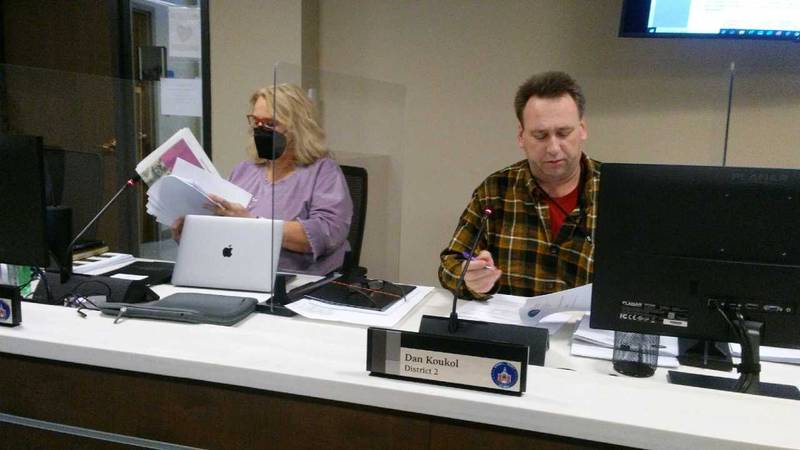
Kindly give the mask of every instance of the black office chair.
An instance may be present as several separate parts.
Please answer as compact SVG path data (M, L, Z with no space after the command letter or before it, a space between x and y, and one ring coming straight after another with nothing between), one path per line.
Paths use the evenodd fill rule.
M348 238L351 250L346 253L342 269L343 277L349 280L354 280L363 279L368 269L359 266L363 237L364 233L368 194L368 179L367 172L364 168L344 165L341 168L346 179L353 204L353 213Z

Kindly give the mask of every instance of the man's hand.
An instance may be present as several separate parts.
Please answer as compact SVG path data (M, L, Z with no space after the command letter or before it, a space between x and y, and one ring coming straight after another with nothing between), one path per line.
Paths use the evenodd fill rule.
M467 271L464 280L466 286L475 293L483 294L489 292L493 287L503 272L496 268L491 254L487 251L483 250L474 258L465 262Z
M206 205L206 208L211 211L216 215L221 216L250 218L254 217L243 205L236 203L229 202L223 198L210 193L209 198L215 203Z

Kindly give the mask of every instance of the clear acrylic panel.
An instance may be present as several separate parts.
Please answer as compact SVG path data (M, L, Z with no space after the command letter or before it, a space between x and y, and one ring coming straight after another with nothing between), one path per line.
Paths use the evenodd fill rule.
M278 86L288 84L298 86L315 105L319 115L319 123L324 131L326 146L334 160L346 171L353 171L352 167L365 169L367 175L366 214L363 224L363 237L358 265L367 269L368 278L399 281L399 271L402 198L402 168L405 150L403 145L406 95L406 88L401 85L286 63L277 63L274 69L274 84ZM347 175L355 207L359 208L361 193L356 186L357 175ZM356 218L352 228L357 229L359 220ZM357 237L351 235L349 241L358 242Z
M800 168L800 127L796 126L800 118L800 82L796 58L786 58L767 67L760 60L736 62L735 75L733 84L730 129L728 147L728 166L762 167L796 169ZM792 44L791 51L797 50Z
M165 80L132 80L11 65L0 65L0 116L2 120L2 133L43 136L49 175L55 184L53 203L71 207L73 217L72 232L75 236L135 173L135 165L179 129L188 128L202 144L202 115L174 114L163 109L159 97L165 89ZM177 245L171 238L169 227L157 224L146 211L148 184L141 183L120 196L78 242L75 254L80 253L82 244L88 246L94 241L101 241L111 250L150 258L174 260ZM195 96L201 98L201 91L187 93L184 88L180 98ZM143 123L145 116L150 123L149 127ZM146 101L147 96L154 96L155 100ZM199 90L199 80L192 80Z
M200 144L205 147L208 143L203 133L202 46L200 24L200 8L198 0L174 1L168 2L144 0L134 0L132 6L149 14L152 29L146 42L134 42L135 66L137 70L134 93L137 109L135 121L141 154L145 157L181 129L188 128ZM175 260L178 245L172 239L169 227L158 223L146 213L141 213L140 229L141 255L157 259ZM143 193L142 204L148 200Z
M685 66L656 62L659 71L664 74L657 85L653 85L652 67L642 67L638 64L621 62L595 71L570 73L582 87L587 98L586 116L589 134L586 151L589 156L600 161L663 164L721 165L725 138L729 72L727 63L711 63L695 68L688 74Z
M54 195L53 201L73 208L73 235L79 232L124 183L133 175L133 167L140 156L137 152L133 119L134 86L132 81L106 77L11 65L0 65L0 116L2 120L2 133L42 136L46 151L47 169L52 179ZM139 240L138 218L141 204L137 201L138 190L128 190L99 220L96 226L89 229L83 239L102 239L111 250L136 253Z

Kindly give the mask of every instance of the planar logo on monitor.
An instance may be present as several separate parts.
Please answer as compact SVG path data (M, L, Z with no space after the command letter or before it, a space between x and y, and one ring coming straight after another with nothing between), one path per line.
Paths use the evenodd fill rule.
M222 256L228 258L232 256L232 245L228 245L227 247L223 248L222 252Z

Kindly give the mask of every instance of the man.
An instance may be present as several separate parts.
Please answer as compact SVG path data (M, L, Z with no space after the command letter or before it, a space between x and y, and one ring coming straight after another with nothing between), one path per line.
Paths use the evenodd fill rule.
M548 72L532 76L518 89L514 103L519 123L517 137L518 144L525 154L526 159L493 173L476 188L470 202L461 217L452 240L447 248L442 251L439 278L444 287L454 292L460 274L466 265L465 283L457 294L462 298L485 300L493 293L533 296L575 287L591 282L597 193L599 188L600 164L583 155L583 147L588 135L584 117L585 98L578 84L564 72ZM467 254L475 238L486 209L492 212L485 217L485 228L472 255Z

